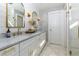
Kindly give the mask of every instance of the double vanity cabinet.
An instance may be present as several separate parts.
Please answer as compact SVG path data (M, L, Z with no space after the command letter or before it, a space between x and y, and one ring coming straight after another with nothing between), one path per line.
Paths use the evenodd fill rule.
M42 50L44 47L46 43L46 33L44 32L40 32L38 33L34 34L36 33L30 34L26 35L28 36L24 35L26 36L23 35L19 36L19 39L11 39L15 41L16 42L10 42L9 44L8 40L6 43L6 41L2 43L5 48L2 48L2 50L0 50L0 56L38 56L42 51ZM16 38L16 37L15 36L15 38ZM11 40L10 39L10 41L11 41ZM7 47L6 48L6 46L7 46ZM0 48L1 48L1 47L0 46Z

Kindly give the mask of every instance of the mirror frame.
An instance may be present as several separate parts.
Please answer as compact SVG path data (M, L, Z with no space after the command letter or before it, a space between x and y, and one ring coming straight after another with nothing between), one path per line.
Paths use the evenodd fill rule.
M8 3L6 3L6 28L25 28L25 22L23 19L23 23L24 25L22 27L14 26L15 27L9 26L8 25ZM21 3L23 7L24 7L23 3ZM25 9L24 10L25 12ZM25 13L24 12L24 14L25 14Z

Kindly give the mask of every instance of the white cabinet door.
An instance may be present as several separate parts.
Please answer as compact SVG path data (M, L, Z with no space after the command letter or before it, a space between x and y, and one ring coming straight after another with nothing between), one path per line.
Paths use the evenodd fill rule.
M4 50L0 51L0 55L3 56L19 56L19 45L15 45L15 46L10 47Z
M35 56L39 54L39 45L40 43L39 36L35 38L37 40L34 40L30 47L29 52L30 50L30 55L33 56Z
M32 45L33 51L32 55L34 56L38 56L40 53L46 42L46 33L41 33L43 34L38 35L36 40L35 40L33 45L32 43L33 47Z
M40 40L39 38L40 42L40 44L39 45L41 50L43 48L46 42L46 33L42 33L40 36Z
M21 43L20 44L20 56L29 56L29 49L31 42L32 44L33 39L30 39L25 41Z
M30 39L25 41L21 43L20 44L20 55L23 56L29 56L34 54L33 50L34 51L35 51L38 44L37 41L39 38L39 36L34 36L36 37L30 38Z
M64 45L64 43L66 39L66 27L65 29L66 25L66 22L65 15L66 17L65 12L64 10L59 10L57 11L49 12L48 15L48 41L51 43L57 44Z
M46 39L45 36L47 35L43 34L41 34L36 36L32 38L30 38L30 39L25 41L21 43L20 44L20 55L23 56L34 56L39 55L40 52L43 47L46 40L44 39Z

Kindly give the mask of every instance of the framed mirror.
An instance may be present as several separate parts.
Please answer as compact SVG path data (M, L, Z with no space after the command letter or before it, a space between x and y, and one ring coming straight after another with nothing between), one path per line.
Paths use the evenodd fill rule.
M7 3L6 6L6 27L9 28L24 28L25 27L24 18L25 12L24 5L21 3Z

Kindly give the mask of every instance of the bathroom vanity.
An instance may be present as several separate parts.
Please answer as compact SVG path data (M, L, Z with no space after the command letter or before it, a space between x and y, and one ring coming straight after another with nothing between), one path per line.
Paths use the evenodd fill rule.
M38 32L30 34L24 34L13 37L9 38L4 38L0 39L0 55L3 56L32 56L39 55L41 52L46 42L46 34L47 33L43 32L38 31Z
M15 32L10 31L12 32L8 31L11 32L9 34L12 34L8 39L6 36L2 37L0 37L0 56L32 56L35 55L33 56L38 55L40 54L42 50L45 45L46 41L46 32L37 30L36 32L32 33L26 33L22 31L21 35L20 32L21 32L20 29L23 28L24 30L25 26L25 22L24 24L25 20L24 18L25 16L25 9L23 4L21 3L10 3L6 4L6 28L11 29L17 28L16 29L19 31ZM13 32L14 34L18 34L17 35L13 35ZM8 35L7 31L5 34L7 33ZM34 16L33 17L34 19Z

